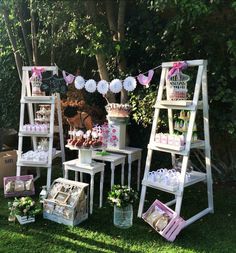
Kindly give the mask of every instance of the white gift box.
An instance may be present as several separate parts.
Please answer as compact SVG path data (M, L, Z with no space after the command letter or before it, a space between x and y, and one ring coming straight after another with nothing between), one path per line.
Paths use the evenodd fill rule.
M126 138L126 124L118 124L120 123L114 124L114 122L109 122L109 136L107 146L108 148L117 149L121 149L125 148Z

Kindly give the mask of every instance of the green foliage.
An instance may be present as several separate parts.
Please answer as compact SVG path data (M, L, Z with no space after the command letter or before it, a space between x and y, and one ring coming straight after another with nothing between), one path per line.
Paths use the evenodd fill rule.
M144 127L146 127L152 123L153 119L153 107L155 103L157 93L153 91L151 93L151 87L150 89L140 90L139 89L139 93L134 94L134 93L130 95L130 104L132 107L132 116L133 118L136 122Z
M12 52L6 32L4 22L0 17L0 67L1 65L0 72L0 113L1 111L0 118L0 128L18 128L19 116L19 109L20 91L20 87L21 89L20 83L16 69Z
M128 187L129 186L113 185L112 189L108 194L108 201L112 204L110 205L115 205L118 207L125 207L129 205L129 204L133 204L138 197L138 193L134 190Z
M23 197L19 198L15 198L13 202L8 202L8 207L10 211L11 215L27 216L28 217L37 215L41 210L36 204L34 200L30 197Z

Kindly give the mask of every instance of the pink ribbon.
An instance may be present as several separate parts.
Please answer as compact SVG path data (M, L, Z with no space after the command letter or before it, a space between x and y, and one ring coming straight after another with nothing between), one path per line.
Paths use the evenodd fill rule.
M33 67L32 70L32 74L31 78L34 77L40 77L38 78L42 79L42 73L45 71L43 67Z
M67 84L67 85L73 83L75 76L71 74L68 74L66 77L66 72L64 70L62 71L63 77L64 79Z
M167 78L169 79L174 76L179 75L179 74L182 70L187 68L187 63L185 62L177 62L175 63L174 63L172 68L170 69L168 73L168 77Z
M140 84L148 87L149 84L153 76L154 72L155 71L151 69L151 70L148 71L148 76L146 76L143 74L139 74L137 77L138 80Z

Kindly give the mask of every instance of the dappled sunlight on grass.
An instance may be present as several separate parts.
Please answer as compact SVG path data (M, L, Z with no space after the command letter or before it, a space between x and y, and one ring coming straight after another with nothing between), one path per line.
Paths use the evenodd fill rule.
M113 253L118 252L137 253L176 252L185 253L208 252L215 253L234 252L236 245L236 211L235 186L215 186L214 193L215 213L208 215L181 231L174 243L168 242L157 233L147 224L143 220L136 217L138 202L134 207L134 225L130 229L122 230L113 226L113 208L104 203L103 208L98 208L95 202L94 213L87 220L75 227L70 227L56 223L43 219L41 214L38 216L35 223L21 226L17 223L9 223L7 219L8 217L7 203L10 199L5 199L1 192L0 199L0 252L18 252L20 248L25 252L53 252L93 252L97 253L102 252ZM206 203L205 184L200 185L186 189L183 204L183 215L186 219L203 207ZM148 200L145 205L145 210L156 197L162 201L169 200L170 196L156 191L150 191L148 194Z

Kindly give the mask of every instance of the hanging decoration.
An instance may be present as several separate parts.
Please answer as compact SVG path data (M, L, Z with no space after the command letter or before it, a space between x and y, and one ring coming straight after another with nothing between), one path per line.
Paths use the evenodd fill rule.
M46 70L42 67L33 67L31 71L32 71L32 75L30 79L31 80L37 78L41 80L42 80L42 73Z
M178 75L182 72L182 70L186 69L188 66L186 62L184 61L180 62L177 62L173 64L173 66L168 73L168 80L172 77Z
M99 81L97 85L97 89L100 94L104 95L108 92L109 88L109 85L107 81L106 80L102 80L100 81Z
M45 79L44 78L40 88L40 89L50 95L54 93L57 93L64 94L68 91L68 87L66 85L64 78L60 78L56 75L53 75L53 76Z
M68 74L66 77L66 73L64 70L62 71L63 77L67 85L73 83L73 82L75 78L75 76L71 74Z
M75 82L73 83L75 83L75 87L80 90L81 89L83 89L85 84L85 81L83 77L82 76L78 76L75 78Z
M90 79L85 83L85 87L86 91L90 92L91 93L92 93L96 91L96 84L95 80L91 79Z
M75 77L75 76L59 68L58 69L62 71L63 77L67 85L67 86L72 83L74 82L75 88L79 90L85 88L88 92L92 93L96 91L97 90L100 94L105 95L109 90L114 93L120 93L123 87L126 91L130 92L134 91L137 86L137 82L142 85L146 88L150 86L149 85L152 79L154 74L154 70L161 67L161 65L160 65L156 67L147 71L148 72L141 73L137 76L129 76L127 77L123 80L115 79L110 82L110 83L105 80L101 80L97 83L96 81L92 79L86 80L81 76L80 75ZM148 73L147 77L145 74Z
M143 74L139 74L137 77L138 80L140 84L146 86L144 87L149 87L149 84L154 74L154 70L152 69L148 71L148 76L146 76Z
M136 88L137 84L136 79L134 77L130 76L126 78L123 83L124 89L130 92L134 90Z
M111 92L115 93L119 93L122 89L122 84L120 80L119 79L115 79L113 80L112 80L110 84L110 88Z

